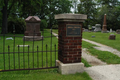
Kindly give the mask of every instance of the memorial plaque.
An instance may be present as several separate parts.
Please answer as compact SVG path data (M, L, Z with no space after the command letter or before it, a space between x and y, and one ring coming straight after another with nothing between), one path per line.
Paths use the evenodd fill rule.
M70 24L66 25L66 31L67 29L66 34L68 36L81 36L81 26L79 25L73 24Z

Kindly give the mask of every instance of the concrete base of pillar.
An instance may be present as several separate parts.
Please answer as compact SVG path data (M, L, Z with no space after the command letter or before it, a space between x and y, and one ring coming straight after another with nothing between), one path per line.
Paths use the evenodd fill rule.
M23 40L28 41L33 41L33 37L35 42L36 41L43 40L43 36L24 36Z
M71 63L67 64L63 64L61 61L57 60L56 63L56 64L59 68L59 72L62 74L71 74L80 73L84 72L84 64L82 63L73 63L69 64Z

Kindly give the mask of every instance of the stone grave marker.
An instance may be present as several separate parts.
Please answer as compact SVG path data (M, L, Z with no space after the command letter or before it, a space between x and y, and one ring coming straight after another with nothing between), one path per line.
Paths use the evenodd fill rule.
M95 35L90 36L93 38L95 38Z
M120 29L117 29L116 32L118 34L120 34Z
M85 32L86 32L90 31L87 29L82 30Z
M94 31L97 32L101 31L101 24L96 24L95 27Z
M92 26L92 31L96 30L95 29L95 26Z
M109 39L111 40L115 40L116 36L114 34L110 34Z
M110 31L111 34L113 32L111 28Z
M107 33L108 31L107 30L106 19L106 15L105 13L104 18L102 30L103 33Z
M13 40L13 38L11 37L7 38L5 39L7 40Z
M44 39L43 38L41 35L40 29L40 25L41 19L40 21L39 17L35 16L29 16L29 17L25 19L26 25L26 30L24 34L25 35L23 39L26 41L33 41L33 37L35 41L40 40Z
M21 47L28 47L30 45L17 45L18 48L18 46Z

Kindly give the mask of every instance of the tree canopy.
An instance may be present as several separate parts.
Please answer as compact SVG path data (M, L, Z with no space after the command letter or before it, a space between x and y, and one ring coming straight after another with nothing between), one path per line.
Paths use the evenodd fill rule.
M103 22L104 14L107 14L107 28L109 29L111 28L115 30L119 28L120 28L120 6L119 8L120 1L118 0L80 0L80 2L78 6L78 13L80 13L88 15L88 18L86 22L85 23L85 27L87 27L89 25L95 26L93 25L97 24L101 24L102 26Z
M2 33L7 33L8 30L7 30L9 26L7 25L8 21L7 20L15 19L13 20L16 24L17 22L15 21L24 19L23 20L29 16L38 16L43 22L47 24L47 28L49 28L53 25L57 24L55 18L54 20L54 16L55 14L66 13L71 13L71 7L74 7L74 13L82 14L86 14L88 17L88 18L84 24L84 27L88 28L88 25L90 25L94 26L96 24L103 24L103 20L104 14L107 14L107 28L109 29L111 28L115 30L119 28L120 28L120 1L118 0L0 0L0 27L2 27Z
M1 2L0 0L0 4L4 4L0 6L1 10L0 17L1 16L3 16L4 18L0 19L0 21L1 19L3 23L2 24L2 33L7 33L7 19L8 18L11 17L14 18L22 18L24 19L28 17L29 16L39 16L40 20L41 19L47 20L45 21L49 24L48 27L50 27L57 22L54 19L54 15L57 14L64 13L68 13L72 12L70 10L72 6L71 3L71 1L67 0L2 0ZM2 12L3 15L1 15ZM7 17L6 19L5 17Z
M85 26L87 27L87 25L92 25L94 21L96 21L95 15L97 14L96 3L92 0L80 0L80 4L78 4L78 13L86 14L88 19L87 18Z

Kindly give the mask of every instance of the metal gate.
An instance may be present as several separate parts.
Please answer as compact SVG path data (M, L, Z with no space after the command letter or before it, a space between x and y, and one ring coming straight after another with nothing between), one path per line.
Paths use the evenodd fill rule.
M35 41L33 36L33 40L31 41L25 41L24 39L24 35L16 34L9 34L11 35L5 34L0 34L0 39L1 37L0 42L0 72L7 71L25 70L31 70L42 69L57 68L56 63L58 48L57 50L57 45L58 43L56 39L54 40L56 41L51 41L56 37L52 35L52 29L51 31L49 30L44 30L40 33L42 33L43 39L44 40L39 41Z

